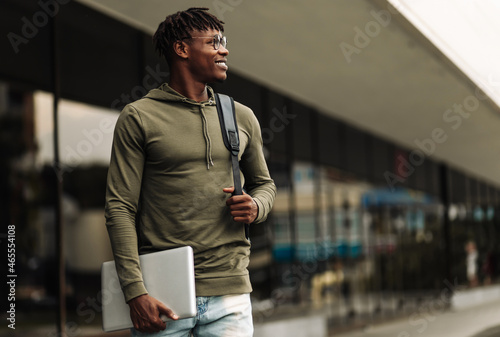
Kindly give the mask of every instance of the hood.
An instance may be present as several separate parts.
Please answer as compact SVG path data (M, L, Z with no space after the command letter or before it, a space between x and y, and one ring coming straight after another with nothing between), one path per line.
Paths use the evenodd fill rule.
M215 104L214 94L213 89L209 86L207 86L208 96L209 94L209 100L207 101L199 102L186 97L179 93L173 89L166 83L164 83L159 87L155 89L150 90L148 94L144 97L148 98L162 101L173 102L184 102L193 104L198 105L204 104L206 106L208 101L210 104L210 105Z

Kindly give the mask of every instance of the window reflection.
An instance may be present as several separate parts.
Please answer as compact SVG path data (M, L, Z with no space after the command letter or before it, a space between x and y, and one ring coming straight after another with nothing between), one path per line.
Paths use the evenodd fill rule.
M393 192L383 186L378 187L362 181L335 168L322 166L318 167L308 162L295 162L290 168L290 175L293 179L293 189L279 189L277 201L271 216L273 262L275 266L275 292L280 294L280 303L300 303L330 308L331 322L343 323L348 318L365 317L384 313L395 314L403 307L416 304L417 299L439 289L444 261L441 252L442 228L441 217L442 207L437 199L420 192L404 189ZM408 297L409 292L420 294L416 298Z
M16 284L16 306L22 320L29 320L33 326L55 324L57 303L57 284L54 280L58 273L56 260L55 187L58 179L64 178L64 191L62 205L65 233L65 251L67 274L68 320L87 323L99 324L100 316L96 309L91 322L83 322L90 317L78 314L77 309L89 296L97 299L100 285L100 263L112 257L104 223L104 190L112 139L112 131L118 115L109 110L70 101L62 100L59 105L60 149L62 164L60 168L54 167L53 139L54 135L53 114L53 98L51 94L39 91L34 92L5 83L0 83L0 147L2 159L0 163L1 188L5 201L0 207L9 224L16 227L16 264L18 277ZM1 240L3 246L7 241Z

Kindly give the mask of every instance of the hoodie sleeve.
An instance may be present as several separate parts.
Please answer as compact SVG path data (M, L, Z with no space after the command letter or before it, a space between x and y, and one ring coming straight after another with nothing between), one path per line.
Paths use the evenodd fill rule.
M263 151L263 142L259 123L252 111L248 108L249 112L244 115L249 119L243 124L248 125L249 141L241 158L240 163L240 168L245 178L245 186L248 194L252 196L256 202L259 208L258 215L254 223L259 223L265 221L273 206L276 195L276 187L273 180L271 179Z
M111 157L107 180L105 213L106 223L116 265L117 273L127 302L133 298L147 293L143 283L138 254L138 241L135 220L138 209L145 156L144 149L144 131L140 117L135 109L131 105L127 105L122 112L115 127Z

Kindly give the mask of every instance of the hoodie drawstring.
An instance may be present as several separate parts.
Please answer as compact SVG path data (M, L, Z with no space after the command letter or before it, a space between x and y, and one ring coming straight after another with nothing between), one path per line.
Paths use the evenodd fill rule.
M214 166L214 164L212 158L211 140L210 137L208 130L208 125L206 117L204 113L204 106L200 104L200 113L202 118L203 132L204 137L206 142L206 156L207 168L209 171L210 167L210 166Z

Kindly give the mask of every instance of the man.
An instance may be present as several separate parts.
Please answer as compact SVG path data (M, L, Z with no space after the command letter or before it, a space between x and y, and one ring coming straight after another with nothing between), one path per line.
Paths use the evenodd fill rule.
M235 107L240 140L240 167L248 194L231 196L234 190L230 154L224 145L212 89L206 84L226 80L227 60L226 38L222 36L223 22L207 12L207 8L192 8L169 16L159 26L153 38L155 48L169 62L171 77L169 83L152 90L143 98L126 106L120 115L115 129L106 196L106 222L121 284L134 326L133 336L253 336L250 297L251 288L247 268L251 244L245 236L244 224L254 224L264 221L271 209L277 190L269 174L262 150L261 131L257 120L250 109L236 102ZM142 280L138 254L170 249L186 245L193 247L198 313L195 318L181 320L165 305L148 295ZM173 320L165 324L158 316L162 313Z

